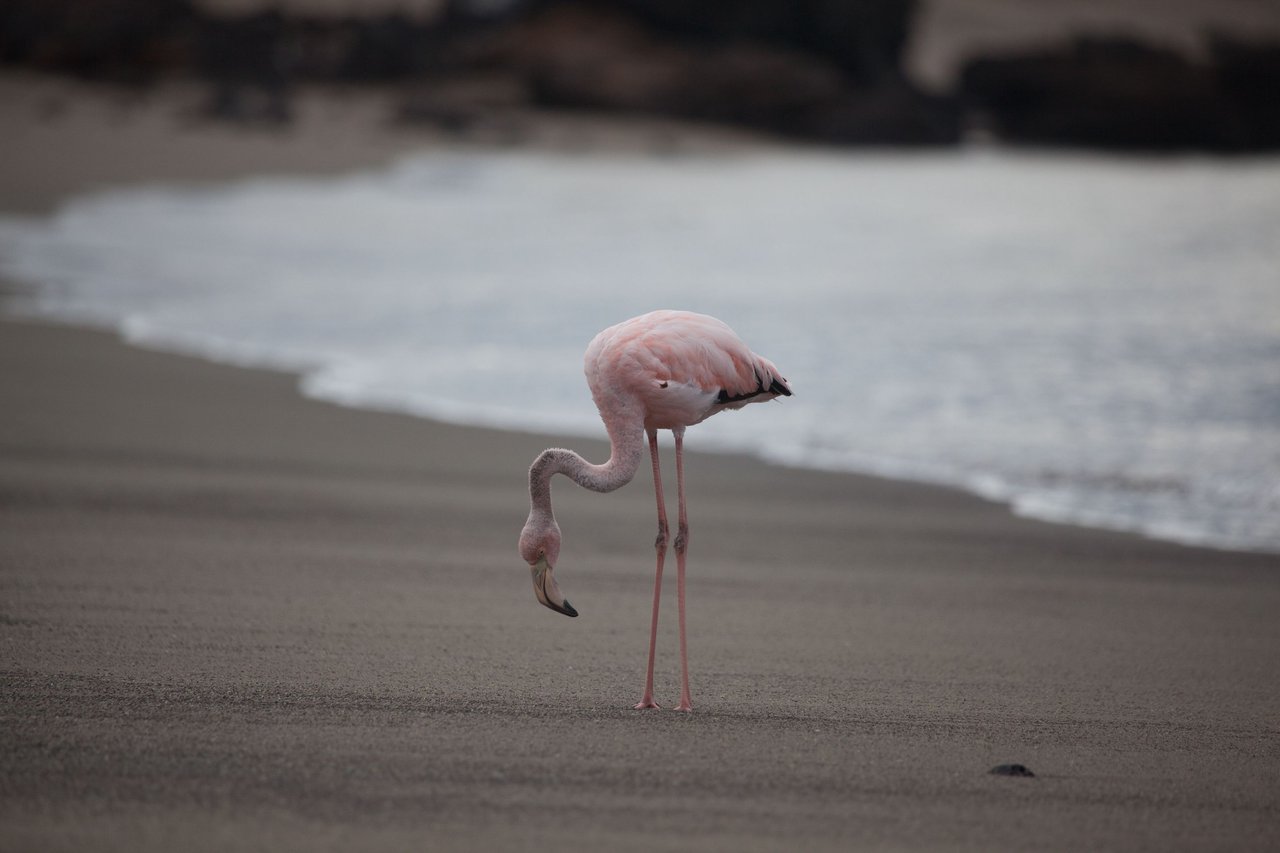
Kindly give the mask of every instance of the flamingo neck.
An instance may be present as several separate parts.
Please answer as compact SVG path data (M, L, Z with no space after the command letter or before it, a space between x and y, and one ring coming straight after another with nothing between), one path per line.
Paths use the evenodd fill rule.
M536 458L530 469L529 475L532 515L551 515L550 480L556 473L564 474L582 487L598 492L610 492L630 482L636 474L644 452L643 429L641 424L606 422L611 442L611 455L607 462L597 465L589 462L576 452L561 448L551 448L544 451Z

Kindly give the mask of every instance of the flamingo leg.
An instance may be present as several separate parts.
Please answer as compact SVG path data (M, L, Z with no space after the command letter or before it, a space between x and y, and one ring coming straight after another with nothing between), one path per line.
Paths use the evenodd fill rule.
M661 595L661 586L668 536L668 524L665 507L661 476L656 429L649 429L648 434L658 515L658 534L655 542L656 556L656 566L650 639L646 679L642 698L633 708L638 709L657 709L661 707L653 699L653 687L656 643Z
M685 586L686 555L689 538L689 531L686 504L683 463L683 443L684 427L673 429L675 441L676 465L678 489L678 527L674 545L677 561L678 612L680 653L682 672L682 685L680 702L674 710L692 712L688 667L686 627Z

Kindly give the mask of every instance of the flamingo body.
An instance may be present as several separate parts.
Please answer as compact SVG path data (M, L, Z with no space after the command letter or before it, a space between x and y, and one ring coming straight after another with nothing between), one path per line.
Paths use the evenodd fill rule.
M674 549L677 554L679 626L683 686L677 710L692 711L689 687L685 619L685 568L689 537L683 473L683 437L685 429L721 411L791 395L791 388L770 361L752 352L728 326L711 316L683 311L659 310L619 323L600 332L588 346L584 359L584 371L595 402L611 440L611 459L595 466L572 451L559 448L546 449L535 460L529 471L531 512L520 537L520 552L531 568L536 597L547 607L569 616L579 615L560 591L552 573L560 550L560 532L551 508L550 479L560 472L591 491L608 492L630 482L639 466L647 434L658 514L657 558L646 685L637 709L659 707L653 699L653 676L662 577L669 530L661 481L657 429L670 429L674 433L679 507Z
M683 311L659 310L620 323L599 333L587 348L583 367L594 399L601 414L627 406L626 396L634 396L643 414L644 429L671 429L696 425L717 412L791 393L773 363L751 351L727 325L712 316Z

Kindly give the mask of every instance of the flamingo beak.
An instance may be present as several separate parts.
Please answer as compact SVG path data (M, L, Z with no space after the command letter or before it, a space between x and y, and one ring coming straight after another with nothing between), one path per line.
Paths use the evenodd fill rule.
M578 617L578 612L562 594L553 575L553 567L548 564L545 555L531 565L532 578L535 594L539 602L550 609L570 617Z

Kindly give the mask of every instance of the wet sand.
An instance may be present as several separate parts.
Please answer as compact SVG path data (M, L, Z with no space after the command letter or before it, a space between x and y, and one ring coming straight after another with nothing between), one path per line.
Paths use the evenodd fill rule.
M746 458L691 453L690 635L695 713L637 712L647 637L654 523L648 476L611 495L588 494L561 480L554 491L565 542L557 574L582 616L568 620L537 605L514 544L527 510L525 469L540 448L566 442L599 461L605 444L459 427L303 400L289 374L240 369L130 348L107 333L10 318L0 322L0 645L4 650L0 847L5 850L470 849L1275 849L1280 828L1280 557L1209 551L1015 518L1003 507L947 490L860 477L780 469ZM369 166L429 141L378 125L361 126L342 147L307 128L274 137L196 125L175 136L146 104L95 119L75 101L59 121L75 121L67 162L49 164L35 142L0 178L0 208L48 212L74 190L132 181L222 179L263 172L322 172ZM678 696L673 584L669 584L659 645L658 700L669 706ZM33 138L63 139L41 119L10 110L3 121ZM1033 779L990 776L994 764L1027 764Z

